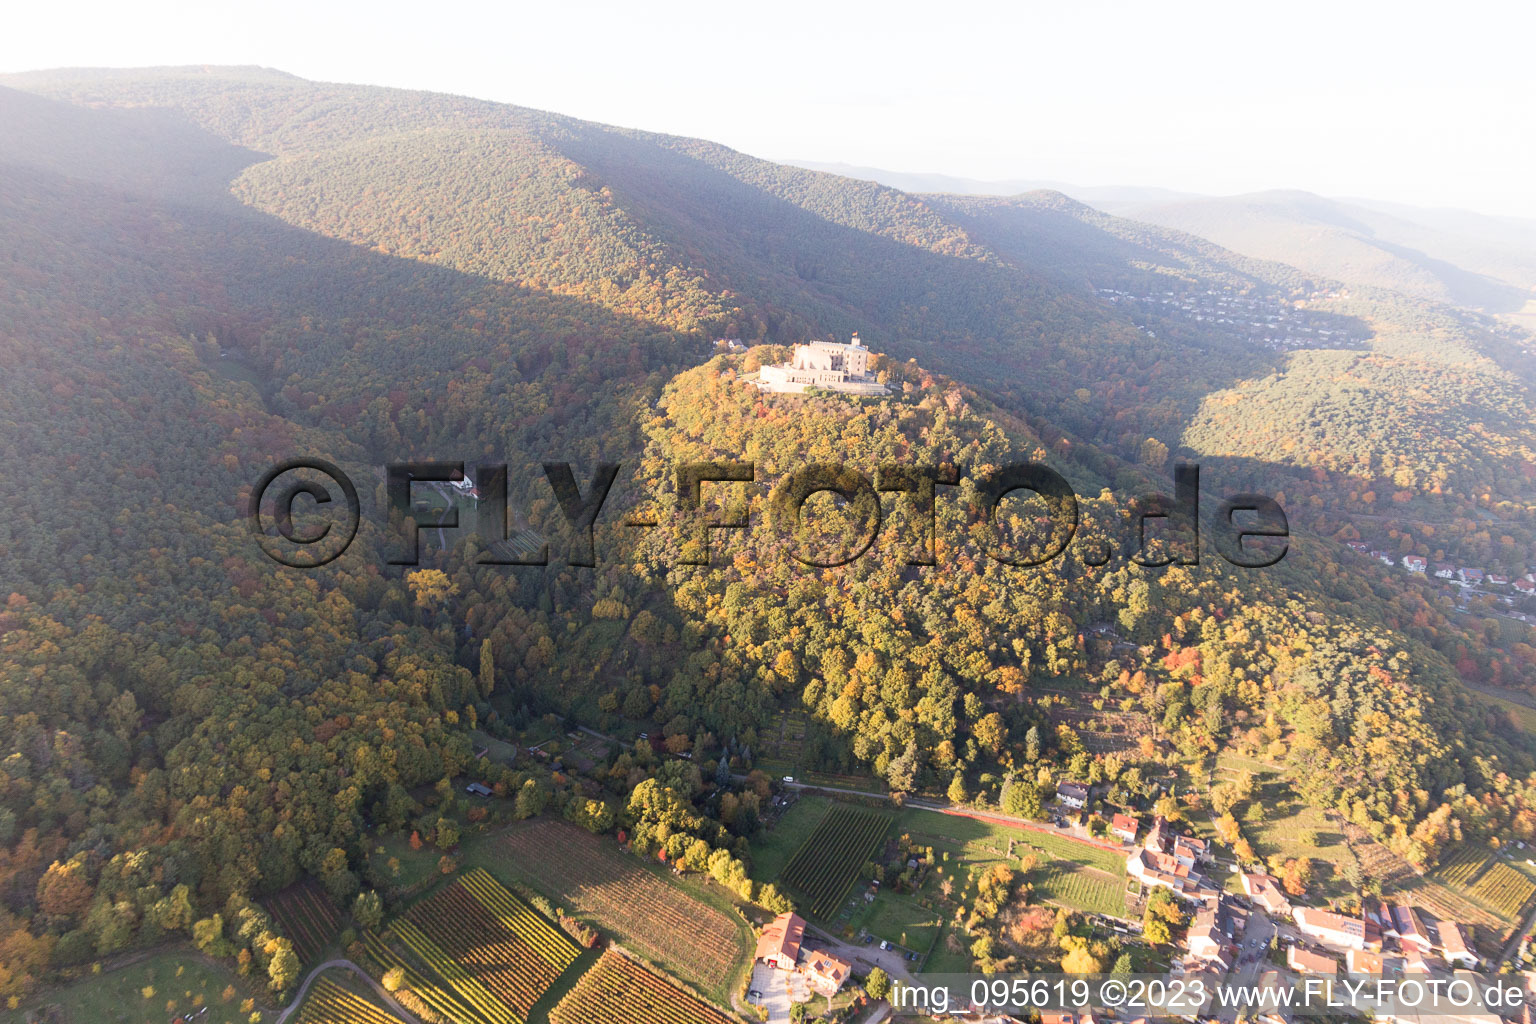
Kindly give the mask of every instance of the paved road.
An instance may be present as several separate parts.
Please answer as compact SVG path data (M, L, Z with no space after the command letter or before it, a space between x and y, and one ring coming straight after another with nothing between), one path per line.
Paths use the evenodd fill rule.
M1276 933L1276 926L1263 910L1256 908L1250 914L1239 944L1238 962L1224 980L1234 986L1254 986L1262 974L1268 967L1267 952L1269 943ZM1217 1015L1222 1022L1235 1022L1239 1009L1234 1006L1219 1007Z
M345 959L338 959L324 962L312 970L302 983L294 999L287 1008L280 1013L273 1024L285 1024L292 1015L297 1012L314 981L325 971L331 969L339 969L349 971L366 982L391 1011L407 1024L422 1024L419 1020L402 1006L372 978L353 962Z

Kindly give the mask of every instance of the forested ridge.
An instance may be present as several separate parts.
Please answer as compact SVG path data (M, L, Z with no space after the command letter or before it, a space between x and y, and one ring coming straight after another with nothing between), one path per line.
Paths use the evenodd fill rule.
M828 770L870 770L892 788L999 792L1005 776L1044 795L1055 778L1086 777L1144 799L1165 767L1235 746L1280 759L1307 800L1338 811L1417 865L1429 865L1455 832L1533 831L1530 743L1456 678L1536 684L1536 652L1524 627L1469 619L1422 583L1354 563L1338 543L1378 527L1397 547L1530 569L1531 376L1520 347L1467 314L1386 294L1328 298L1331 283L1043 194L998 200L926 197L770 163L716 146L455 97L319 84L256 68L10 75L0 95L0 300L0 597L0 997L26 993L62 968L181 933L289 982L290 955L253 899L313 874L341 901L365 885L363 834L410 826L472 758L467 730L557 710L604 730L658 729L676 750L750 758L785 710L807 714L814 758ZM892 497L884 542L841 570L802 567L767 530L766 490L798 461L985 467L1033 457L1063 473L1083 500L1079 539L1052 565L1022 572L990 559L964 483L940 494L937 566L906 566ZM425 541L422 568L445 574L432 589L387 566L380 465L415 459L509 462L516 520L552 540L548 568L478 567L474 537L445 553ZM1234 570L1207 549L1200 565L1147 570L1129 563L1124 505L1133 496L1168 490L1175 457L1204 464L1208 512L1220 494L1258 488L1282 497L1296 533L1293 554L1272 571ZM362 535L343 559L311 573L280 569L258 550L238 512L263 470L294 455L319 455L345 467L365 494ZM1171 316L1141 324L1097 298L1096 289L1214 290L1308 304L1371 335L1371 347L1277 353ZM756 461L750 536L717 535L712 567L682 567L674 534L619 526L641 508L667 516L675 465L693 459ZM891 399L763 395L741 379L794 342L857 331L874 347ZM539 464L569 459L583 485L599 460L623 465L600 528L596 569L564 565L564 523ZM1043 693L1066 683L1157 722L1157 743L1099 756L1053 719ZM625 753L585 823L645 825L655 765ZM726 829L700 814L693 830L738 851ZM757 344L743 355L712 356L716 336ZM1101 539L1119 554L1100 568L1080 556ZM518 781L566 798L572 791L526 771Z

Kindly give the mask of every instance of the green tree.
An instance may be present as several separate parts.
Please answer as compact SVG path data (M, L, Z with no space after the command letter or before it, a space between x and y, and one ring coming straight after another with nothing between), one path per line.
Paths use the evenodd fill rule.
M383 900L379 893L372 889L359 893L353 904L353 917L362 928L370 930L376 930L383 920Z
M268 965L269 984L273 991L279 993L286 993L298 980L301 969L301 964L290 943L285 939L278 939L279 946Z
M480 650L478 683L481 699L489 699L495 689L495 667L492 641L488 638L482 642Z

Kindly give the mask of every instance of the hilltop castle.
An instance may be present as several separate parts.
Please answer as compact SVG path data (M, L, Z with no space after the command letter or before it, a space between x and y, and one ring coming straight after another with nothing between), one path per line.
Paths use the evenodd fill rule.
M848 344L819 341L794 346L792 361L788 365L764 366L760 368L757 384L760 389L777 393L800 393L811 387L857 395L885 395L889 390L869 373L870 350L864 347L856 332Z

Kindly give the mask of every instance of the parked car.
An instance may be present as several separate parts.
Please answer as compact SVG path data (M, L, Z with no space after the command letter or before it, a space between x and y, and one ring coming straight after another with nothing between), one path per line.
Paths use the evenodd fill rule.
M782 782L792 784L795 780L792 775L786 775L782 777Z
M760 990L750 989L748 995L750 999L760 999L762 996Z
M891 949L891 945L888 941L882 940L879 947L882 951L886 951Z
M867 945L871 944L874 940L874 935L866 935L864 940L864 944Z

